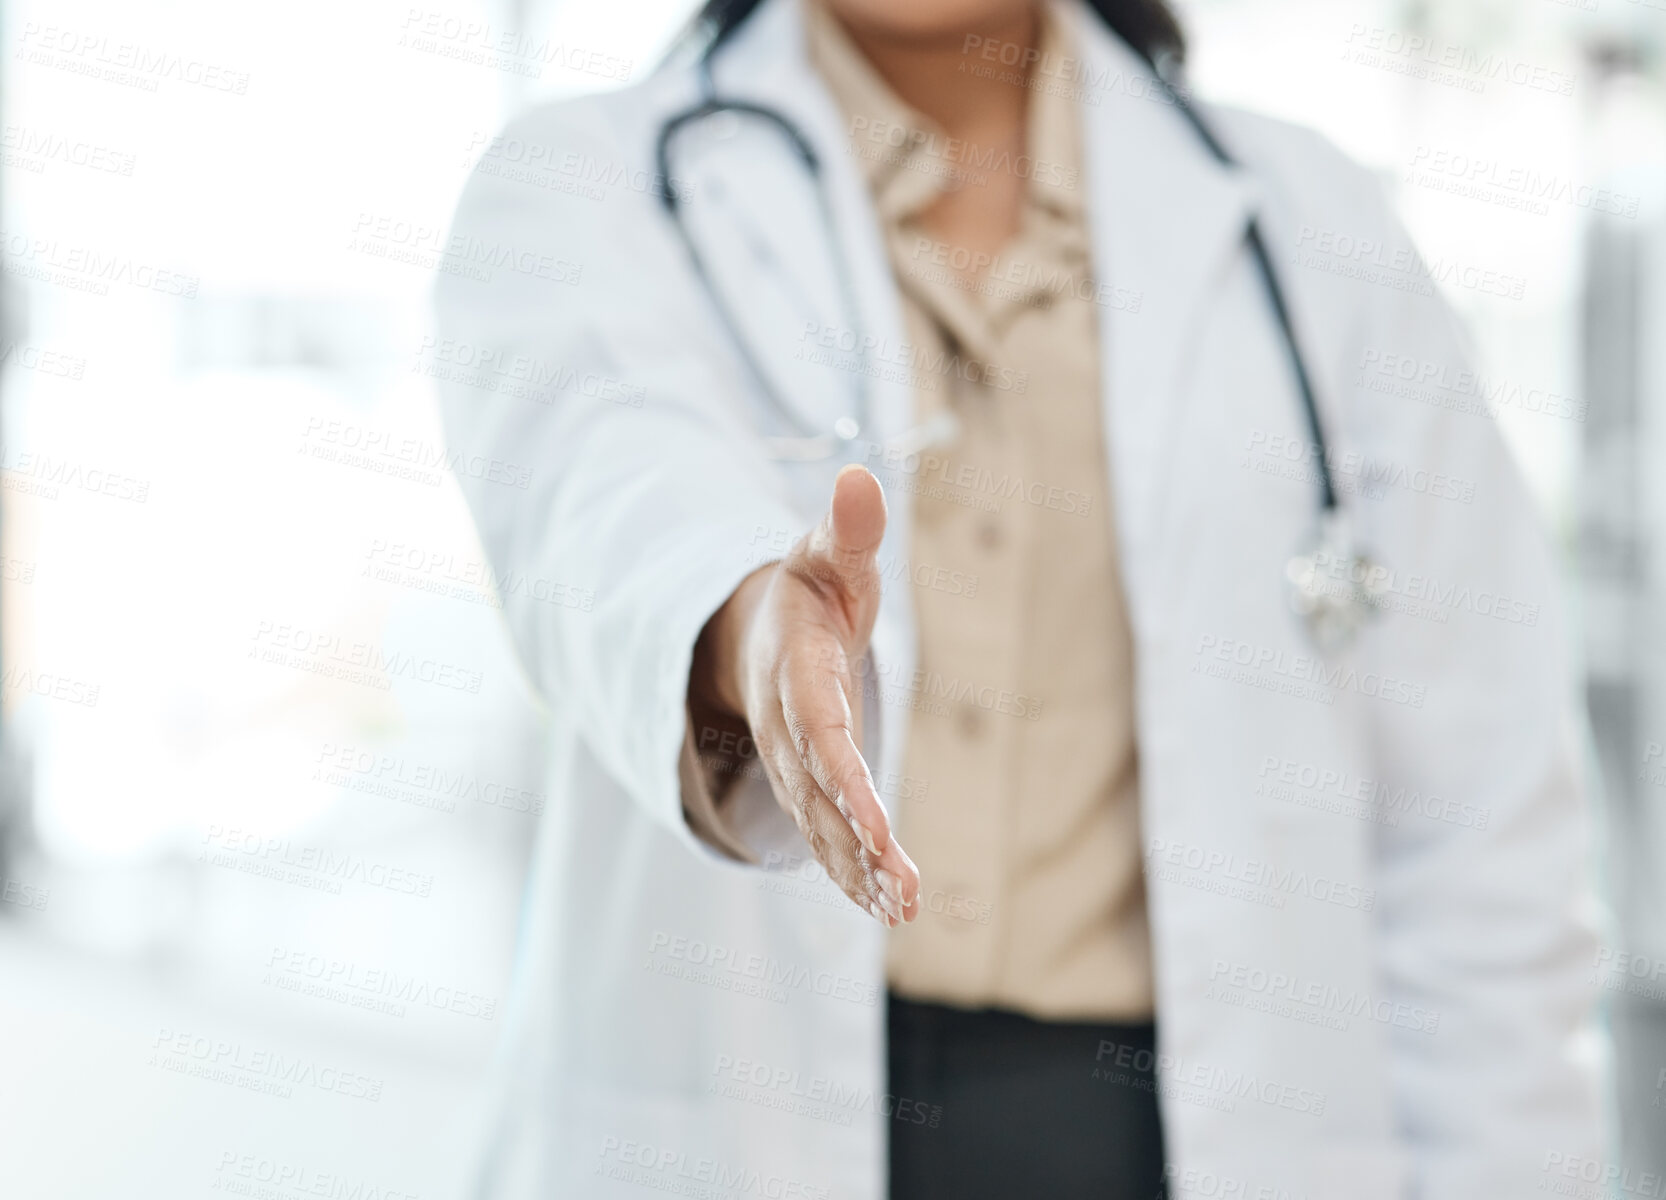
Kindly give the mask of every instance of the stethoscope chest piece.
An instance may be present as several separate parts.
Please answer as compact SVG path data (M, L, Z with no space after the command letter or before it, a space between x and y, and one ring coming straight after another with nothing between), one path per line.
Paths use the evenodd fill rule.
M1345 515L1335 508L1321 513L1317 540L1309 551L1292 557L1285 568L1290 607L1307 625L1312 639L1322 653L1331 654L1349 646L1364 626L1381 613L1388 590L1388 573L1355 546Z

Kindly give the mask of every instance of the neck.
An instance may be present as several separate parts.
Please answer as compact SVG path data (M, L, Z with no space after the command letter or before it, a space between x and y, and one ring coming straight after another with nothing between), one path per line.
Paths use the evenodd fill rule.
M1026 4L977 27L939 33L907 35L861 23L859 15L844 12L835 3L830 6L861 51L900 99L941 126L949 136L966 138L1016 136L1022 132L1027 99L1031 52L1038 46L1041 32L1039 4ZM1001 51L994 61L981 57L980 48L995 46ZM1004 65L1014 59L1018 65Z

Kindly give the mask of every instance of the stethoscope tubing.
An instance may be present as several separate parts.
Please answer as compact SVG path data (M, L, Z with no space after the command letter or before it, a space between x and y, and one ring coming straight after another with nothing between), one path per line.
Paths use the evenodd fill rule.
M722 296L687 223L671 170L671 146L680 131L692 124L724 112L753 117L770 125L784 137L810 175L832 246L845 314L858 345L863 344L853 288L841 249L836 244L836 225L823 182L820 159L807 135L781 111L751 102L718 98L711 68L715 44L707 48L700 59L701 99L667 119L661 126L655 146L656 186L659 196L701 282L749 371L755 376L771 404L800 433L801 452L785 455L794 458L828 457L837 452L837 444L854 440L814 428L783 400L742 331L738 316ZM1321 516L1338 515L1338 495L1330 464L1329 448L1313 385L1284 293L1256 217L1251 213L1244 238L1255 262L1286 349L1318 469ZM1183 94L1156 64L1147 60L1157 83L1218 162L1231 169L1241 169ZM858 433L867 433L871 398L865 372L858 371Z

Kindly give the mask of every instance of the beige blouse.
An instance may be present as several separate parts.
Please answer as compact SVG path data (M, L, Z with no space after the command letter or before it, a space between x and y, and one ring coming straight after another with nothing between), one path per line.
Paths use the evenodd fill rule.
M900 803L891 814L899 838L920 867L925 912L889 935L888 985L905 997L967 1007L997 1006L1051 1019L1139 1020L1153 1014L1150 944L1141 861L1131 639L1119 573L1101 410L1098 290L1090 259L1077 102L1052 88L1030 90L1026 154L1016 158L952 138L896 97L828 11L806 0L810 57L846 115L851 148L871 187L901 292L916 381L917 421L947 406L960 421L957 441L924 454L916 470L877 470L887 491L909 490L914 508L909 559L977 579L975 588L930 586L942 572L909 572L917 616L919 695L901 697L911 708L905 775L924 782L923 801ZM950 188L976 186L993 171L1018 171L1027 180L1020 232L994 260L976 271L965 252L934 240L919 224L923 213ZM741 845L704 795L688 812L701 835L734 853ZM1067 32L1050 12L1044 19L1043 52L1068 57Z

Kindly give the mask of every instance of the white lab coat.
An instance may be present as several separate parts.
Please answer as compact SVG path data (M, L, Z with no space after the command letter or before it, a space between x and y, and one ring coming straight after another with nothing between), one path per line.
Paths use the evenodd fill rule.
M1137 712L1171 1195L1502 1200L1564 1181L1565 1163L1604 1160L1592 1003L1586 831L1551 555L1495 428L1484 415L1367 386L1382 354L1459 373L1458 333L1370 178L1315 135L1265 118L1208 110L1247 172L1220 168L1173 108L1153 98L1144 65L1085 8L1065 2L1084 60L1086 185L1101 281L1105 449L1138 664ZM766 404L691 271L650 184L657 128L698 91L693 69L670 69L624 91L539 108L513 123L466 186L452 244L478 268L442 275L437 292L441 362L488 355L486 371L442 385L448 435L473 468L459 474L499 574L589 591L516 586L503 611L529 676L550 707L549 805L537 838L484 1194L496 1197L695 1195L882 1197L889 1122L954 1120L932 1097L886 1097L882 931L797 861L798 837L756 780L743 783L737 806L761 868L729 860L692 836L683 816L678 767L690 650L701 626L741 578L819 516L840 461L782 465L765 456L758 435L792 431ZM821 429L853 409L853 373L813 361L819 326L846 326L802 174L774 134L744 124L738 133L691 132L676 170L720 278L782 391ZM768 0L717 59L719 90L786 112L817 145L865 329L877 339L876 442L912 427L910 373L887 365L905 344L896 291L843 121L806 62L796 0ZM1254 210L1286 287L1361 541L1395 572L1401 597L1316 684L1306 629L1287 609L1283 568L1315 528L1316 482L1279 439L1305 443L1297 393L1244 233ZM875 639L868 757L883 791L900 792L913 648L910 587L889 585ZM883 560L908 561L909 480L874 456L892 508ZM1480 615L1481 593L1508 598L1510 619ZM512 381L544 380L530 400Z

